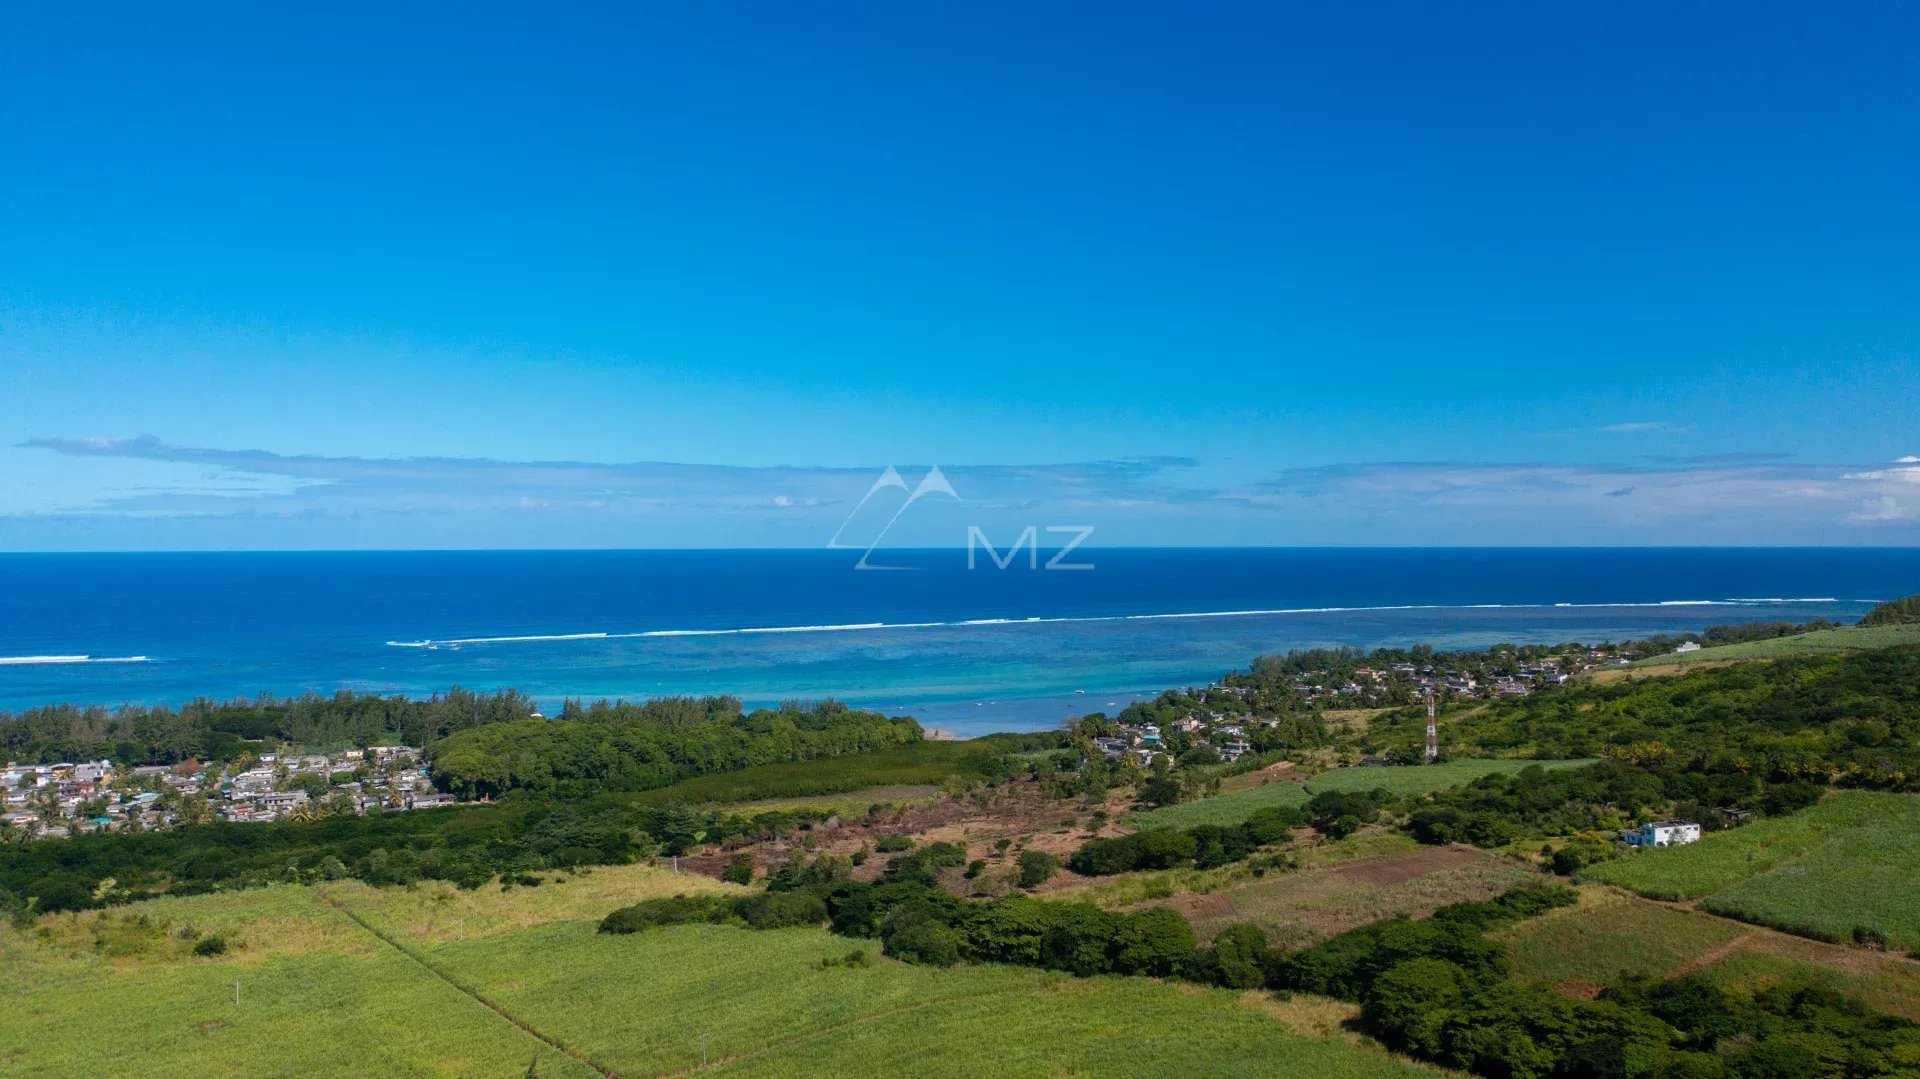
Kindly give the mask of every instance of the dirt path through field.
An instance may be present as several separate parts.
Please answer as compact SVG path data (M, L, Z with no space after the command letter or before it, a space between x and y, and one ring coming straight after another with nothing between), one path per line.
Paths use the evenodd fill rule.
M439 967L414 948L409 947L397 937L378 927L332 896L322 895L326 903L369 934L386 944L442 982L478 1003L540 1042L592 1069L608 1079L616 1079L616 1074L611 1068L595 1060L582 1051L539 1029L472 987L466 985Z
M1753 930L1713 947L1660 976L1664 981L1683 977L1708 967L1738 952L1753 948L1765 938L1759 930Z

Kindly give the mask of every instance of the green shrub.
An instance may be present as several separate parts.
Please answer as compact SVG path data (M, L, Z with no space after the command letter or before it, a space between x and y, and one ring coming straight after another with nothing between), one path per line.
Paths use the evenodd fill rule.
M911 838L903 834L889 834L881 837L874 845L875 850L882 853L894 853L908 851L913 845Z
M626 934L669 925L704 922L713 923L725 921L732 913L730 901L722 896L675 896L648 900L613 911L603 918L598 930L603 933Z
M753 882L755 871L755 864L751 855L741 854L733 858L721 875L721 879L728 882L745 885Z
M1060 865L1059 860L1050 854L1035 850L1026 850L1021 853L1018 860L1019 870L1017 885L1025 890L1037 887L1052 877Z
M229 947L225 937L218 934L212 934L198 940L193 948L194 955L205 957L214 957L224 954Z
M818 926L828 920L827 908L823 899L809 892L796 891L792 892L766 892L734 899L731 904L732 913L754 929L769 929Z

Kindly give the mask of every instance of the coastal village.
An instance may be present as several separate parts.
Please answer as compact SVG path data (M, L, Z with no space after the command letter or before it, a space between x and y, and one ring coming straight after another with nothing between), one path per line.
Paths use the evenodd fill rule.
M138 831L214 821L261 822L421 809L456 804L454 796L435 790L426 754L416 746L373 746L326 753L264 752L223 765L198 762L126 767L107 760L42 764L9 763L0 774L0 827L33 837L57 838L97 831ZM1108 732L1092 739L1093 749L1110 761L1127 760L1141 767L1171 767L1197 749L1207 762L1232 763L1273 743L1287 711L1383 708L1411 704L1432 696L1441 702L1523 696L1564 684L1580 673L1662 651L1698 649L1699 644L1686 640L1675 648L1664 642L1553 649L1503 646L1483 652L1421 653L1415 658L1390 658L1405 653L1303 653L1295 670L1237 672L1207 686L1164 694L1158 701L1132 706L1108 723ZM1363 759L1361 764L1388 763L1385 757Z
M173 765L121 767L108 760L43 764L8 763L0 773L0 826L41 838L59 838L87 832L157 830L180 824L222 820L245 822L312 819L319 816L414 810L454 804L453 796L435 791L421 749L405 746L377 746L325 754L264 753L224 765L188 761Z
M1203 687L1194 687L1131 706L1112 719L1108 732L1093 738L1094 748L1110 761L1128 760L1143 767L1180 761L1198 749L1206 763L1231 763L1272 743L1259 732L1282 726L1284 713L1296 709L1335 711L1401 707L1432 699L1439 703L1524 696L1567 684L1577 675L1600 668L1624 666L1636 659L1666 651L1698 651L1699 643L1654 641L1625 645L1577 646L1559 648L1498 646L1483 652L1417 654L1383 651L1363 655L1341 651L1300 653L1296 668L1265 669L1257 662L1252 672L1236 673ZM1362 759L1363 764L1390 763L1385 757Z

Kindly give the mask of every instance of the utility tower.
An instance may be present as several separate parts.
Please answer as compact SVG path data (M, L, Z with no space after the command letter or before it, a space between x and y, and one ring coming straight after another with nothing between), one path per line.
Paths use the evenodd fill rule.
M1437 731L1437 713L1435 697L1433 692L1430 688L1426 693L1427 716L1425 750L1425 763L1432 764L1437 760L1438 754Z

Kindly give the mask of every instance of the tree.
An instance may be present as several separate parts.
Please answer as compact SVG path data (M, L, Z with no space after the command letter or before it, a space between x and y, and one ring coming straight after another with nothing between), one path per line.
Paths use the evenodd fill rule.
M1221 930L1202 960L1203 979L1226 988L1249 989L1262 987L1267 981L1268 945L1264 932L1257 926L1248 923L1234 923Z
M1186 968L1197 950L1190 924L1175 911L1161 906L1125 915L1116 931L1113 940L1113 970L1119 973L1158 976L1168 976Z
M1431 1060L1439 1056L1445 1047L1441 1035L1456 1013L1471 983L1465 971L1455 964L1435 958L1416 958L1393 966L1374 980L1367 992L1362 1013L1365 1024L1385 1041Z
M1140 800L1147 805L1157 807L1175 804L1179 802L1185 793L1178 775L1164 774L1154 777L1145 783L1140 792Z
M1021 852L1018 860L1019 872L1017 883L1019 887L1030 890L1037 887L1052 877L1059 867L1059 860L1052 855L1042 851L1028 849Z

